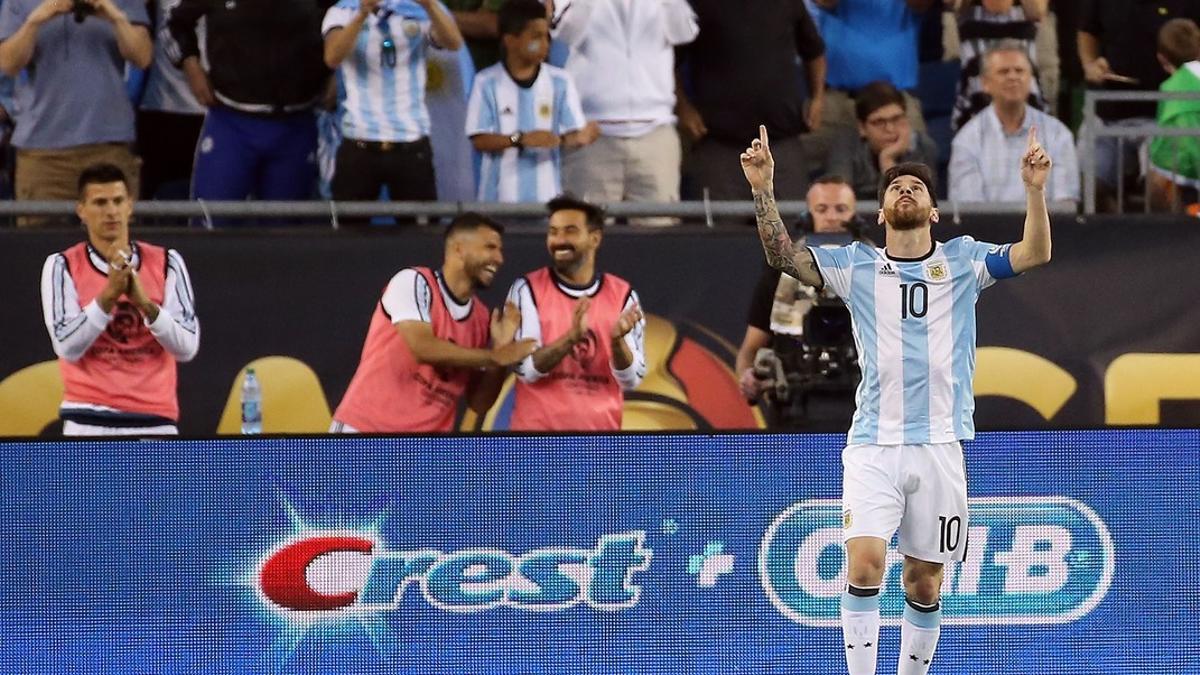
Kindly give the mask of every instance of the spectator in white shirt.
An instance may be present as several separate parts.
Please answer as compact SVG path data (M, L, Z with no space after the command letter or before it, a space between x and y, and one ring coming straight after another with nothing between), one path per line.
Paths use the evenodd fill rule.
M675 125L675 47L692 42L700 31L696 16L686 0L559 0L554 7L553 36L572 48L565 66L578 87L586 119L598 122L601 134L595 144L563 153L563 187L591 202L671 202L679 200L681 145ZM672 219L647 219L633 221L637 224L672 224Z
M1012 167L1018 166L1026 147L1031 129L1035 127L1038 140L1055 161L1045 188L1047 201L1079 200L1080 188L1077 156L1071 132L1061 121L1028 105L1032 84L1032 68L1023 44L1007 40L986 53L983 63L983 87L992 100L991 106L976 115L957 133L953 141L949 171L949 198L961 202L1025 202L1025 187Z

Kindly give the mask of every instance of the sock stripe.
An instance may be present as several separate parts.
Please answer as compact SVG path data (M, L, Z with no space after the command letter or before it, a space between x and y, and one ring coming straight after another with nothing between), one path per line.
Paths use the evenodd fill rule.
M858 597L870 597L878 595L881 587L860 587L848 584L846 590L849 594Z
M907 599L903 615L906 631L908 625L925 630L937 630L941 622L940 602L932 605L923 605Z
M878 588L870 589L864 589L848 586L841 599L841 607L844 611L853 612L871 612L878 613L880 600ZM854 592L859 590L859 594Z
M938 611L940 608L940 602L935 602L929 605L918 603L911 599L906 598L906 604L914 610L923 613L930 613Z

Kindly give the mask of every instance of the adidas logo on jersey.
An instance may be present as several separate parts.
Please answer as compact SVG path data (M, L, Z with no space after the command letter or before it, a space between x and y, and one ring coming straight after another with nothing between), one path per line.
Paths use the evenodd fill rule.
M885 262L883 266L879 269L879 274L885 276L895 276L897 274L889 262Z

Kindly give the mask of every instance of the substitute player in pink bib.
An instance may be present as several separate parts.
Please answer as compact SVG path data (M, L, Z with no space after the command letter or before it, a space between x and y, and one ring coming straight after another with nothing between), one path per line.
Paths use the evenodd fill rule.
M199 325L194 308L194 296L187 270L178 252L129 238L129 222L133 209L126 175L115 165L98 164L81 173L76 211L87 232L87 240L48 257L43 268L41 287L44 318L64 381L64 398L59 411L65 436L148 435L176 434L179 411L176 387L176 363L190 361L199 349Z
M600 208L566 194L548 202L550 216L546 243L553 263L519 278L510 289L509 300L520 308L522 320L519 337L536 339L538 349L519 364L510 429L528 431L612 431L621 429L624 392L636 388L645 375L644 320L638 296L629 283L616 275L596 272L596 252L602 240L603 213Z
M468 212L456 218L446 230L444 263L439 271L426 267L404 268L392 278L375 308L358 367L334 416L331 432L350 433L451 432L459 401L465 396L471 409L484 415L495 400L508 368L533 352L533 340L513 340L521 315L514 304L490 313L474 290L490 286L502 262L502 226L483 215Z

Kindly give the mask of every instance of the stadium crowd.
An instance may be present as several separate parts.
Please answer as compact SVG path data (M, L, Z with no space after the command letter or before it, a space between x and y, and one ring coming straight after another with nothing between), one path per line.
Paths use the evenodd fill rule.
M18 200L75 199L79 172L94 162L111 162L133 177L133 193L141 198L403 200L543 202L567 190L591 202L744 199L745 189L735 158L764 122L778 151L779 198L802 200L813 177L830 173L846 176L860 199L873 195L879 175L897 163L920 160L938 168L949 199L965 202L1014 201L1021 188L995 169L1018 155L1030 127L1036 125L1056 160L1049 198L1079 201L1081 160L1092 149L1075 145L1073 95L1083 86L1115 90L1155 90L1187 91L1196 80L1200 5L1183 0L776 0L747 4L712 0L4 0L0 0L0 118L5 126L6 189ZM1149 180L1158 204L1195 193L1194 139L1156 140L1148 164L1130 156L1123 164L1132 181ZM1153 102L1102 105L1098 113L1105 125L1139 124L1157 116ZM1102 139L1095 148L1101 187L1111 194L1120 180L1115 139ZM1186 127L1195 106L1186 103L1159 107L1160 124ZM636 225L673 225L672 219L633 220ZM46 219L22 218L18 225L45 225Z

